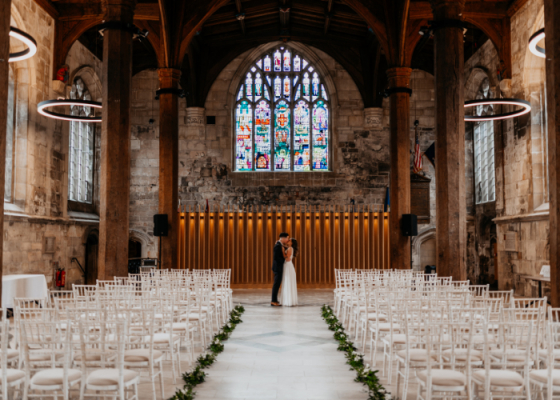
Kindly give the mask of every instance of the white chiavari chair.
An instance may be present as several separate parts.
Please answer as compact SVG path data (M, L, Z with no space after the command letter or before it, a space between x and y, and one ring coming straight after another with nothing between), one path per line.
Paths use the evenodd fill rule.
M82 381L82 370L72 369L72 329L61 330L58 322L32 321L21 321L22 339L22 346L24 350L25 365L29 366L32 362L31 354L33 349L38 349L50 359L44 363L44 368L39 369L30 379L29 388L29 397L51 397L56 398L61 395L64 400L69 400L70 390ZM49 396L44 392L52 392Z
M529 374L530 383L536 388L540 395L541 400L544 398L544 393L546 393L546 400L552 400L554 393L560 392L560 322L552 320L552 312L549 311L549 320L546 326L547 333L546 336L546 349L542 351L542 356L539 360L543 361L544 367L532 370ZM560 397L558 394L554 397Z
M14 392L16 388L23 399L27 399L28 384L29 378L29 373L23 370L9 367L13 360L14 350L9 348L10 326L10 321L5 316L0 323L0 340L1 344L0 353L1 372L0 393L3 400L9 400L17 398ZM15 355L20 356L16 349ZM11 388L13 393L9 393Z
M163 365L164 353L156 348L154 340L156 333L156 308L147 306L143 308L132 308L119 310L119 312L128 323L127 336L128 349L125 350L124 357L124 367L140 371L145 370L152 384L153 400L156 400L156 390L155 383L158 376L161 390L161 398L165 400L164 388Z
M81 364L83 378L80 399L87 397L98 397L102 391L103 397L112 396L117 397L121 400L138 400L138 386L140 374L132 369L125 369L125 352L127 344L127 321L115 322L109 322L104 321L100 323L79 322L80 342L81 353L83 362ZM89 390L95 392L91 394L86 393ZM127 396L128 392L132 392L132 396Z
M500 324L499 333L500 339L498 342L499 349L503 349L503 353L506 353L508 341L516 347L523 349L525 353L523 357L526 361L523 365L521 373L509 368L517 355L510 357L506 356L497 361L495 356L490 356L491 351L485 353L484 368L473 371L472 378L475 388L477 397L479 397L479 391L481 387L484 391L484 400L488 400L496 398L520 398L531 399L530 392L529 377L531 354L530 356L531 345L532 325L521 322L508 322ZM488 337L487 329L482 333Z
M431 361L426 362L426 368L417 372L416 377L418 384L418 391L417 398L423 400L440 398L465 399L472 399L471 388L471 363L472 337L474 328L472 319L469 323L442 322L438 324L431 324L424 328L426 359ZM443 354L443 348L447 353L445 357Z

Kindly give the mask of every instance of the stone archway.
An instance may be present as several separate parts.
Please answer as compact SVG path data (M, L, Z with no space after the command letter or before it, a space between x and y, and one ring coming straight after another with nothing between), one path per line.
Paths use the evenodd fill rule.
M418 235L414 239L412 243L412 259L413 269L416 271L423 271L425 266L421 263L423 258L422 255L423 245L427 242L436 239L436 228L434 225L430 225L420 231Z
M139 230L135 229L129 229L129 241L131 240L140 244L141 250L141 257L144 258L154 257L155 259L155 254L151 254L150 248L151 250L155 245L154 239L147 234Z

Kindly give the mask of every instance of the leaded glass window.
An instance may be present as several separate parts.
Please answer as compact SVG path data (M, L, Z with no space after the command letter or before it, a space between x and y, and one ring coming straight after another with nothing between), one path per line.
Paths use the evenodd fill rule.
M480 204L495 201L495 167L494 134L494 121L484 121L476 124L474 128L475 187L476 199L476 204ZM489 97L489 82L486 77L482 83L476 98L483 99ZM477 106L476 114L480 116L493 114L493 108L489 105Z
M236 95L235 122L235 170L240 172L257 171L329 171L330 105L325 83L319 73L302 54L298 54L289 47L283 46L274 49L261 56L254 64L250 66Z
M9 69L9 84L8 88L7 111L6 149L5 170L5 186L4 201L11 202L13 199L13 189L14 151L14 134L16 126L16 89L15 74L11 67Z
M91 204L93 199L93 173L95 124L90 123L74 121L70 123L69 154L69 200ZM70 98L81 100L91 100L91 95L81 78L76 78L71 88ZM90 116L94 113L92 107L75 106L71 106L71 115Z

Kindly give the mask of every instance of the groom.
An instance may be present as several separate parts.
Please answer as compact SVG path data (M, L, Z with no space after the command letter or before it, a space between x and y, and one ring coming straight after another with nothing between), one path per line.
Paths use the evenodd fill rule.
M274 273L274 282L272 292L272 299L271 306L277 307L281 305L278 302L278 292L282 282L284 260L285 256L284 255L283 248L289 240L289 233L281 233L278 240L273 249L273 260L272 269Z

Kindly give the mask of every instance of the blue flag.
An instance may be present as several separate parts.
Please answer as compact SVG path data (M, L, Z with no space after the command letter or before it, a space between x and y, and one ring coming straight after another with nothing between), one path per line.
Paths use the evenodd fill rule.
M388 212L390 208L390 191L388 186L386 189L386 195L384 205L384 212Z

